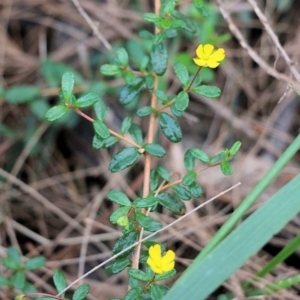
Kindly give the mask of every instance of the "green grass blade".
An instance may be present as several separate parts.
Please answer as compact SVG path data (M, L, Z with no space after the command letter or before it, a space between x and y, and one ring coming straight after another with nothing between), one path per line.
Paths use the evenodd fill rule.
M285 151L276 162L263 178L256 186L251 192L244 200L234 212L224 225L222 226L211 240L201 252L199 255L199 259L202 259L214 248L227 236L234 227L241 219L252 205L254 204L257 199L262 193L276 177L283 168L290 160L300 148L300 135L299 134L295 140L292 143Z
M267 285L262 289L256 289L247 293L246 294L247 297L257 296L261 296L268 295L272 293L274 293L283 289L287 289L295 285L300 283L300 275L296 275L296 276L286 278L279 281L277 281L271 284Z
M183 275L179 279L163 299L166 300L183 299L196 300L207 299L208 296L264 245L294 217L300 210L299 192L300 188L300 175L298 175L273 196L261 207L250 216L238 227L233 231L216 247L204 258L198 256Z
M277 265L281 263L294 252L300 247L300 234L298 234L295 238L288 243L275 257L267 264L255 275L259 277L264 277L264 276L272 271Z

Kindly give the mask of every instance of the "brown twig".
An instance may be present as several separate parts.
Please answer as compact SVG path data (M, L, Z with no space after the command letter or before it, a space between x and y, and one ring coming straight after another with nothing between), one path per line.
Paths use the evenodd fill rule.
M151 155L145 153L144 173L143 190L143 197L147 197L149 195L150 187L150 182L151 160ZM147 143L152 143L154 138L156 119L156 114L152 113L150 116L149 122L147 139ZM138 269L139 265L139 261L141 248L141 243L138 243L135 248L132 260L132 268ZM154 92L151 98L151 107L155 110L157 106L157 98ZM160 4L161 6L160 0L154 0L155 14L159 15L160 9ZM153 91L154 91L157 89L158 85L158 76L154 73L154 86ZM143 234L143 228L141 228L139 235L139 241L141 242ZM155 27L155 33L159 33L159 28ZM142 209L142 213L146 214L146 209Z
M112 48L110 44L100 32L95 23L94 22L85 11L81 5L78 0L72 0L73 3L76 7L78 11L86 21L89 25L93 31L93 32L97 37L103 44L108 51L112 50Z
M271 76L275 77L277 79L285 82L290 84L294 88L298 90L300 90L300 83L294 80L293 80L286 75L277 71L263 60L254 50L247 42L241 32L235 24L227 11L224 7L221 0L216 0L216 2L218 6L221 13L228 24L228 26L233 35L236 37L242 47L246 50L248 54L265 72Z

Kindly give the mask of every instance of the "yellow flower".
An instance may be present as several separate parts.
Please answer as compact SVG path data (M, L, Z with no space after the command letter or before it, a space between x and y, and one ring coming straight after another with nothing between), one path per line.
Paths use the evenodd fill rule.
M161 255L161 248L159 244L155 244L155 245L150 247L149 250L149 257L147 261L147 263L151 268L154 273L161 274L170 271L174 269L175 263L174 258L175 260L175 254L172 250L168 250L164 256Z
M210 44L206 44L204 45L200 44L196 50L197 58L193 59L196 64L201 67L205 67L214 68L218 67L221 61L224 60L225 56L225 51L223 48L217 49L219 50L214 51L214 46Z

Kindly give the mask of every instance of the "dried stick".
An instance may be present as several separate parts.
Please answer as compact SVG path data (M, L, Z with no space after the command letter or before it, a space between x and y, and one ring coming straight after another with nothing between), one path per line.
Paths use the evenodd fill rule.
M95 23L89 16L86 12L81 5L78 0L72 0L73 3L76 7L78 11L86 21L89 25L93 31L93 32L97 37L103 44L107 50L112 50L112 48L110 44L100 32Z
M300 82L300 75L294 66L294 64L280 43L275 33L272 29L266 17L260 9L257 4L256 1L252 0L248 0L248 1L253 8L257 16L260 20L264 27L268 35L272 41L275 45L279 53L285 61L291 72L296 79L296 80Z
M295 89L300 90L300 82L293 80L284 74L277 71L263 60L254 50L247 42L241 32L232 20L229 14L224 7L221 1L222 0L216 0L216 2L218 6L221 13L228 24L229 28L232 33L237 39L242 47L247 51L249 56L268 74L279 80L283 81L289 84Z

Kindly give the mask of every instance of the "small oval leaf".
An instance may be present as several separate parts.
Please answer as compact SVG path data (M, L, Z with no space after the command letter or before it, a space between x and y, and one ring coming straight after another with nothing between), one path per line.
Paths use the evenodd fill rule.
M109 170L112 172L118 172L130 166L136 162L140 156L141 155L137 148L132 147L128 147L128 148L123 149L116 153L113 157L111 161L109 166Z
M71 72L65 72L62 77L61 86L63 96L65 101L69 101L71 98L74 86L74 74Z
M120 205L125 206L131 206L131 202L125 194L120 191L116 190L111 190L107 195L108 198L112 201Z
M80 108L90 107L91 106L95 104L99 101L99 96L97 94L91 93L89 93L77 99L74 106Z
M187 92L183 91L182 91L176 96L175 101L175 107L177 110L182 112L186 110L189 104L189 96Z
M172 212L177 215L184 215L186 211L186 208L184 204L177 196L167 193L161 193L156 197L158 198L158 202L163 206L167 208Z
M163 44L164 43L160 43L158 44L154 44L151 51L150 56L152 67L154 72L159 76L163 75L165 72L167 68L168 53Z
M90 286L87 284L83 284L79 286L75 291L73 295L72 300L84 300L88 294L90 290Z
M184 87L186 87L188 85L189 81L189 77L187 69L182 63L179 62L174 65L174 70L177 77L183 86Z
M101 138L106 139L110 136L110 132L106 125L100 120L97 120L93 122L93 126L96 133L96 134L100 136Z
M165 136L171 141L175 143L180 142L182 139L182 135L180 127L176 120L171 116L168 114L164 112L163 112L158 115L159 124Z
M136 219L139 224L146 230L152 232L154 232L159 230L162 228L162 224L160 222L153 220L149 217L140 212L136 212Z
M56 288L59 293L64 290L67 286L67 282L66 278L64 274L61 270L57 269L58 270L55 270L53 277L54 284Z
M221 91L218 87L214 86L203 85L199 86L198 86L192 89L195 93L202 95L208 98L215 98L220 96L221 95Z
M151 143L153 144L145 144L143 147L147 153L151 154L152 156L159 157L163 157L166 153L166 152L163 147L157 144Z
M45 116L47 120L51 122L61 118L63 116L64 116L69 109L67 106L63 105L58 105L53 107L48 110Z

